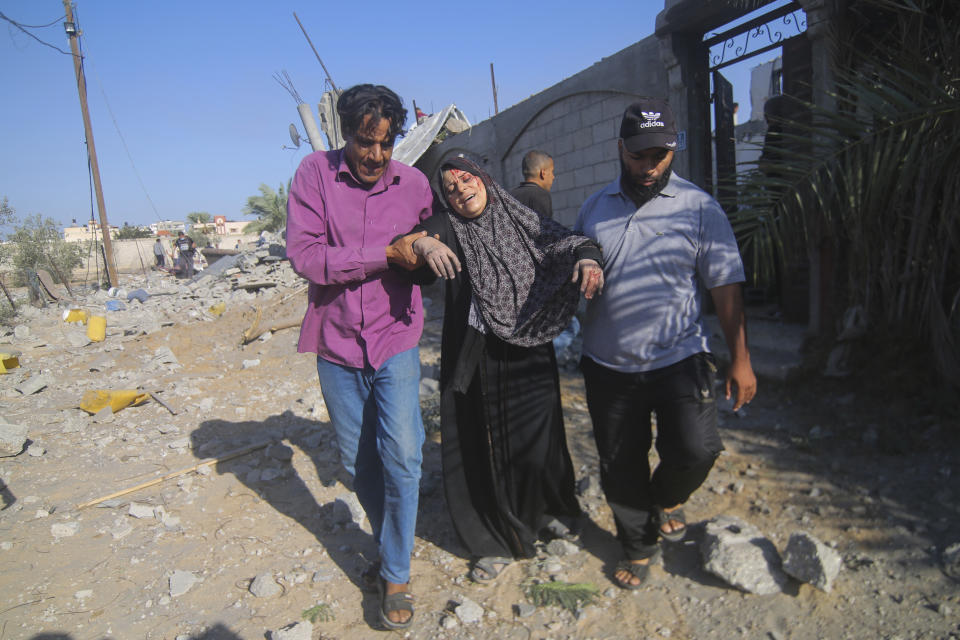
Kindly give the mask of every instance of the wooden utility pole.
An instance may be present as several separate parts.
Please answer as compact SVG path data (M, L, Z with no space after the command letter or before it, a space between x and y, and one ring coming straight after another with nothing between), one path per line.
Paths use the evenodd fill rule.
M110 235L110 230L106 213L98 165L92 129L87 102L87 94L81 56L78 43L79 31L74 20L70 0L63 0L66 14L65 28L70 44L73 58L79 96L85 130L85 134L98 208L107 271L111 286L119 286L115 261Z
M498 107L497 96L497 92L494 73L494 66L491 61L490 66L491 78L493 95L494 107L494 111L495 115L499 113Z

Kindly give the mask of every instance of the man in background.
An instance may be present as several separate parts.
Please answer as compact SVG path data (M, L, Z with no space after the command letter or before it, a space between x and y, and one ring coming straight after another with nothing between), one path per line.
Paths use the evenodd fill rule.
M153 253L155 257L155 267L158 269L165 267L165 250L163 246L160 238L158 237L155 242L153 249Z
M184 231L179 231L175 246L179 259L180 271L181 277L188 279L193 277L194 273L194 260L196 247L192 237L185 235Z
M538 213L543 217L552 218L553 213L551 197L549 193L555 178L554 169L554 162L551 156L541 150L531 150L524 157L522 163L522 170L524 181L510 192L519 202Z

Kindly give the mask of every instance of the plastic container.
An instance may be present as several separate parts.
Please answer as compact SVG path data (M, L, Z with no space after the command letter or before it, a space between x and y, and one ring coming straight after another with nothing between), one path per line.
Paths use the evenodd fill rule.
M89 317L87 324L87 337L94 342L99 342L105 340L106 318L103 316L94 316Z
M87 319L86 311L82 309L71 308L64 311L63 318L66 323L86 323Z

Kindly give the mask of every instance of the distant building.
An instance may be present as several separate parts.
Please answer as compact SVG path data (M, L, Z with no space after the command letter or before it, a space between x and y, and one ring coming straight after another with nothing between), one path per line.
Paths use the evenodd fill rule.
M167 220L150 224L149 227L154 234L158 236L174 236L180 231L186 232L186 225L181 221Z
M95 239L102 239L100 226L98 222L90 221L85 226L76 225L65 227L63 231L63 237L66 242L78 242L89 241ZM111 225L109 226L111 238L115 238L120 230L117 226Z

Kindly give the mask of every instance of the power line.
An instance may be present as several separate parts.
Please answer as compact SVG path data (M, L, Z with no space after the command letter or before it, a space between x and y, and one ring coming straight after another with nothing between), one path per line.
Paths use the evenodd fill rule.
M0 18L6 21L27 35L45 46L49 47L65 55L73 55L71 52L65 51L54 45L46 42L28 31L27 28L42 28L50 25L34 26L28 25L24 25L16 21L11 19L1 12L0 13ZM55 24L63 19L59 19L51 24Z

